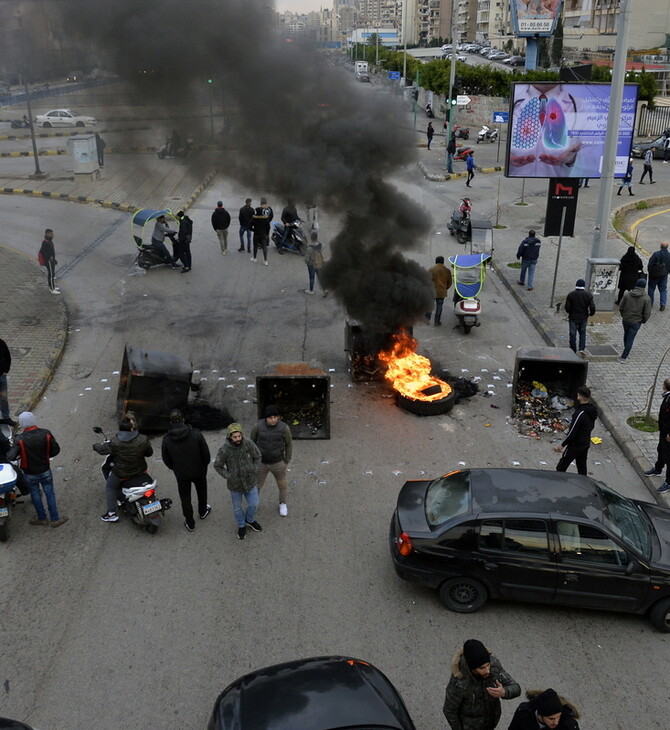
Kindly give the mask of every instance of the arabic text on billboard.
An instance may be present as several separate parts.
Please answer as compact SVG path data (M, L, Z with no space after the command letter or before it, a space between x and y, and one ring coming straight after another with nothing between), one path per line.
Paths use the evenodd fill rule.
M510 125L505 174L509 177L533 177L537 178L568 177L599 178L601 174L610 101L611 84L541 83L514 83L510 97ZM638 88L637 84L626 84L624 88L615 165L615 177L623 177L626 173L632 145Z

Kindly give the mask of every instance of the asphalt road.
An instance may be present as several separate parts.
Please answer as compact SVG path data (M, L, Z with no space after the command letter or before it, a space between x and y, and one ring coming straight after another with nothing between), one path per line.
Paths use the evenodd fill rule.
M157 269L141 275L134 270L128 217L114 211L42 200L0 196L3 241L32 257L46 224L54 229L60 270L70 270L60 283L70 311L71 330L64 358L37 412L40 423L52 429L63 447L54 469L61 508L71 521L57 530L29 527L32 508L24 504L14 515L11 540L0 552L3 587L0 609L6 618L1 665L0 714L19 718L45 730L144 728L204 728L215 697L232 679L256 667L313 654L351 654L376 663L400 689L419 730L445 727L441 709L452 652L468 638L477 637L490 646L524 688L552 686L581 706L585 727L665 728L669 637L658 634L640 617L494 602L475 615L447 613L433 592L404 583L395 577L388 554L387 531L397 492L406 478L442 473L460 465L554 468L552 442L522 439L508 422L514 354L518 346L542 343L493 273L485 283L483 325L467 337L456 329L447 305L442 329L420 325L414 329L422 349L458 375L479 377L484 392L440 418L420 419L398 410L385 386L349 383L343 349L344 313L334 299L302 294L308 278L302 258L271 252L269 267L254 264L231 243L229 255L222 257L208 219L219 197L234 211L249 193L219 178L194 206L193 271L187 275ZM158 535L145 535L126 522L103 524L104 499L97 456L91 451L94 424L113 431L116 386L125 342L189 357L203 381L202 397L212 405L224 407L249 430L256 418L254 379L272 361L320 360L332 377L331 440L296 441L290 476L289 517L277 515L275 486L268 480L258 518L265 530L238 542L225 483L210 471L211 516L191 534L183 528L173 477L158 459L150 464L162 495L176 500ZM445 226L460 189L425 181L414 167L397 176L396 184L433 214L433 228L416 260L428 267L438 255L461 252ZM645 498L647 493L601 426L602 445L591 450L590 473L633 497ZM323 240L327 242L337 230L338 219L321 210ZM494 196L496 180L479 176L480 194ZM223 432L206 433L213 453L223 441ZM503 728L517 702L504 703ZM270 203L279 211L284 201L270 195Z

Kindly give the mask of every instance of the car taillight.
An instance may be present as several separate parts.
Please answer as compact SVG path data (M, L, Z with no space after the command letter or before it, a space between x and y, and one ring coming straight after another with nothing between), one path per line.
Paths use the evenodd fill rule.
M144 497L149 498L153 497L155 493L155 489L149 489L151 490L147 490L144 494Z
M406 532L402 532L396 539L396 544L398 551L402 556L406 556L410 555L413 551L413 546L412 541L410 537Z

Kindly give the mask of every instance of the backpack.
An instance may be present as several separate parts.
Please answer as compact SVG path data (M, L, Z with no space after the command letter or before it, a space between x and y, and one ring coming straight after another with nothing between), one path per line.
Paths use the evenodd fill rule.
M659 279L665 277L668 273L666 265L663 261L656 260L652 263L648 265L648 273L650 278L655 279Z
M37 255L37 259L40 266L46 266L46 260L41 250L40 250Z

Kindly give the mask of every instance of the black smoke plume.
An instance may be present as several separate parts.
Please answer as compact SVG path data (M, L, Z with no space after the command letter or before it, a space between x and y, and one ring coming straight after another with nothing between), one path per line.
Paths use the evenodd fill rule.
M181 135L192 134L196 123L206 132L208 94L216 94L226 122L222 169L244 185L244 192L256 200L263 194L280 210L288 197L345 215L345 226L332 242L331 256L323 271L324 284L342 302L349 315L374 332L387 332L399 325L409 325L432 309L433 289L428 274L401 253L420 246L430 224L426 213L386 181L394 172L414 159L413 134L396 122L404 116L398 100L357 85L344 69L327 67L315 52L287 39L278 28L274 9L263 0L168 0L63 0L64 28L89 39L105 53L128 86L130 95L177 117L190 116ZM272 200L273 190L282 196L280 200Z

